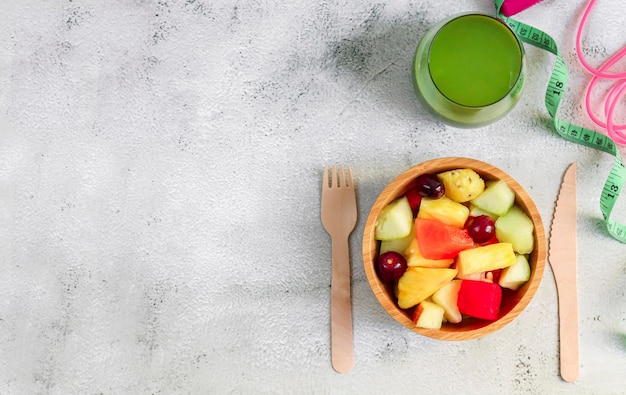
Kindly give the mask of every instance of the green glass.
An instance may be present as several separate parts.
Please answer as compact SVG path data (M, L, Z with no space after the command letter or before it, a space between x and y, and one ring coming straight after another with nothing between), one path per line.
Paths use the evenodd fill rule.
M483 126L494 122L506 115L515 105L520 98L524 80L524 52L522 44L509 26L497 18L482 14L475 13L454 16L442 21L429 30L420 42L416 51L413 67L413 79L418 97L425 107L443 121L454 126L467 128Z

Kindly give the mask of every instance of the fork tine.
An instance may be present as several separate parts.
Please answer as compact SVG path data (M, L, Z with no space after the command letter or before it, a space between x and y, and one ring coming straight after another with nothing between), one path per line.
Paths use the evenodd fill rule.
M338 186L341 187L345 187L345 176L344 167L342 164L339 168L339 181Z
M353 188L353 184L352 173L350 165L345 166L343 165L338 166L332 165L334 166L324 166L323 173L323 188Z
M322 191L326 190L329 186L329 170L327 166L324 166L323 175L323 189Z
M351 169L349 164L347 168L346 167L347 174L348 172L346 179L347 183L344 185L348 187L348 188L352 188L352 167Z

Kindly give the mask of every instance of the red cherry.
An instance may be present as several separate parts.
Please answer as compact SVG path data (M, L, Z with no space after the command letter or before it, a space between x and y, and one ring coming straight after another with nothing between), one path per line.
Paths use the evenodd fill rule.
M468 224L467 229L469 234L476 243L481 244L490 241L495 234L495 224L493 220L488 216L484 215L480 215L472 219Z
M379 255L377 262L377 267L379 275L384 282L391 282L398 281L405 271L407 267L407 262L403 255L394 251L389 251Z

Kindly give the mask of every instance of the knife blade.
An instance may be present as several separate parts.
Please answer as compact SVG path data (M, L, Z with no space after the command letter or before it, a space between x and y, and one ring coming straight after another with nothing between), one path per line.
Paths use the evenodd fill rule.
M577 273L576 216L577 212L576 191L576 163L571 163L565 172L556 203L550 232L549 251L548 259L554 274L558 298L559 331L560 369L561 376L565 381L572 382L577 379L579 371L579 343L578 322Z

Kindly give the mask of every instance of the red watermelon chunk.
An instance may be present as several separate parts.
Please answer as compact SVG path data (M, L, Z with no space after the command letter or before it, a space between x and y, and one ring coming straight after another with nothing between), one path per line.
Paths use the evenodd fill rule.
M498 318L500 306L502 298L502 291L500 286L496 283L484 281L467 280L463 280L458 293L457 306L462 314L481 319L490 320L492 321Z
M460 251L474 247L474 241L469 235L466 229L464 229L449 225L435 219L416 218L415 225L416 235L420 251L425 258L432 259L448 259L456 257Z

